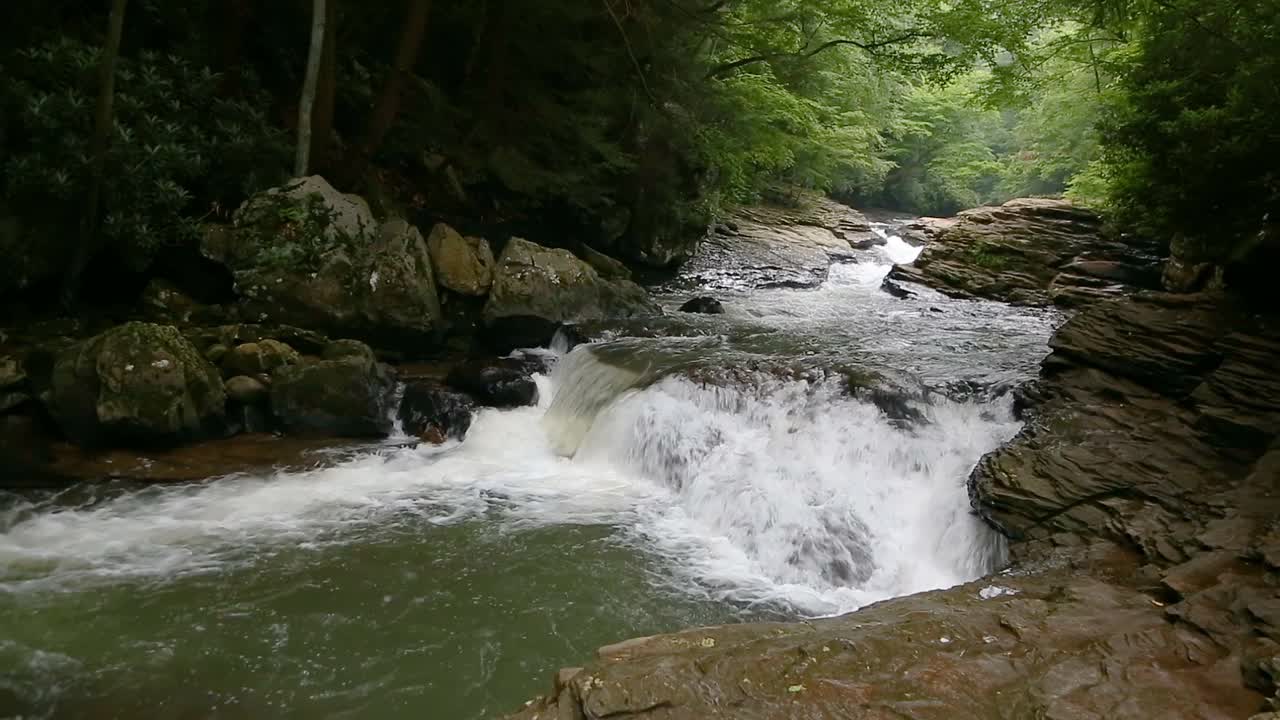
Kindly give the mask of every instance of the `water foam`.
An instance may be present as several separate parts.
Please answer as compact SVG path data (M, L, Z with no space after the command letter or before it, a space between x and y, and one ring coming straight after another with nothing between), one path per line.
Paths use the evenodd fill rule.
M197 485L146 489L82 507L27 509L0 529L0 588L74 586L90 581L211 571L228 563L255 562L276 543L315 544L351 541L359 528L399 521L449 523L485 516L500 524L608 524L627 529L635 542L667 559L675 577L718 596L743 602L785 605L808 614L834 614L886 597L964 582L989 571L1001 557L996 536L968 512L964 478L977 458L1017 430L1005 409L943 402L923 408L929 422L904 430L873 405L845 396L837 387L768 379L749 387L709 387L673 375L639 390L590 378L611 375L589 348L579 348L562 365L558 387L540 375L541 406L480 413L464 442L438 447L384 448L333 467L259 477L234 477ZM565 458L544 426L557 423L547 410L581 379L591 388L592 420L563 416L583 425L575 457Z

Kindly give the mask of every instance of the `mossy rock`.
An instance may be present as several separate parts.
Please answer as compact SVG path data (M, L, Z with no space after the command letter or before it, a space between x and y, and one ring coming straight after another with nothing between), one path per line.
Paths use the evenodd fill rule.
M348 340L335 342L324 350L324 358L282 368L275 377L271 392L272 409L281 425L290 433L328 435L348 437L386 437L394 425L391 417L396 385L393 371L377 362L371 349L362 343Z
M133 322L116 327L58 353L51 377L47 408L68 438L81 445L125 444L136 445L173 444L214 435L223 429L226 394L220 374L175 327Z

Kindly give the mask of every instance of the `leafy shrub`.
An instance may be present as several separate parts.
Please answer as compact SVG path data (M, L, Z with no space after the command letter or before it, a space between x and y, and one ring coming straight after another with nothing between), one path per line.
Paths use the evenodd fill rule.
M229 207L241 197L281 178L287 169L288 147L283 136L268 123L261 110L269 104L254 93L239 101L218 98L216 74L173 56L146 52L135 59L122 57L117 67L113 123L106 163L101 232L105 243L131 267L144 269L160 247L194 240L199 218ZM7 133L8 156L3 159L0 196L32 222L62 232L74 232L90 188L92 170L90 148L98 86L98 48L65 38L13 53L10 65L0 69L0 110Z

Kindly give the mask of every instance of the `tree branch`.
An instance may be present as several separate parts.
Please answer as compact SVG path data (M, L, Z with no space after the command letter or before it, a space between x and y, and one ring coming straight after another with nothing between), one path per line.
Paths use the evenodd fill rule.
M840 46L853 46L873 54L879 49L917 39L931 37L929 33L913 30L885 40L866 43L850 39L836 39L825 42L813 48L804 47L792 52L764 53L721 64L708 71L703 79L713 79L749 65L786 58L792 58L800 60L807 60L829 49Z

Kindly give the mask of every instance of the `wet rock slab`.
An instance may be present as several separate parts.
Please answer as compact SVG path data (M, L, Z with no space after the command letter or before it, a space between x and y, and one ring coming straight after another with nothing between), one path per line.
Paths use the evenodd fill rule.
M1032 306L1056 305L1074 307L1121 296L1136 289L1159 287L1159 261L1146 250L1113 237L1096 214L1062 200L1016 199L1001 206L977 208L960 213L953 222L932 221L907 230L904 236L929 243L912 264L896 266L887 278L887 286L902 289L904 283L919 283L956 297L981 297Z
M740 209L732 215L728 222L717 225L702 243L698 253L683 266L678 286L713 290L776 287L814 287L824 282L832 262L853 259L853 249L876 237L865 217L853 209L824 198L804 196L797 207L756 207Z
M562 671L549 696L535 700L510 718L524 720L625 717L663 719L799 719L904 718L951 720L1010 718L1245 718L1262 705L1262 694L1243 688L1239 659L1193 628L1168 622L1154 597L1117 580L1133 573L1132 557L1113 546L1099 545L1070 559L1026 573L1003 575L952 589L884 602L847 616L801 623L746 624L699 629L630 641L599 649L597 660L583 669ZM1083 566L1092 569L1095 577L1080 576Z

